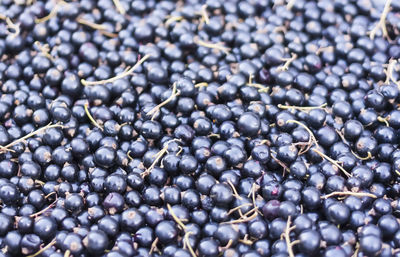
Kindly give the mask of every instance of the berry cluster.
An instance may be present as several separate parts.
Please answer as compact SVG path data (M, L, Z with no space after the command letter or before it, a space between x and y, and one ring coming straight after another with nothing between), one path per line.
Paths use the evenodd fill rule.
M270 257L374 257L400 257L400 47L400 0L204 0L75 0L1 0L0 9L0 256L61 257L103 256L108 257Z

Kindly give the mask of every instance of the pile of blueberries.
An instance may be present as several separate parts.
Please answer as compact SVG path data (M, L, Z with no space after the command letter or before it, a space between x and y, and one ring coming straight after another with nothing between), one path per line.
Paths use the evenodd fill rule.
M365 257L400 257L400 0L177 0L2 0L0 6L0 256L61 257L103 256L108 257L152 256L157 257Z

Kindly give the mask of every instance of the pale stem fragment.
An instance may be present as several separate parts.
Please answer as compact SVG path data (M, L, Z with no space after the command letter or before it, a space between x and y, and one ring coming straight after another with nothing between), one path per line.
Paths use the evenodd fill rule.
M102 84L111 83L119 79L121 79L129 75L133 75L131 74L144 62L149 58L150 58L150 54L148 54L144 56L132 67L119 74L114 77L105 80L95 81L87 81L84 79L81 80L81 83L85 86L97 85Z
M371 40L373 40L378 30L381 29L384 37L389 38L388 32L386 26L386 18L390 10L390 8L392 0L386 0L386 2L382 13L378 22L374 27L369 33L369 36Z

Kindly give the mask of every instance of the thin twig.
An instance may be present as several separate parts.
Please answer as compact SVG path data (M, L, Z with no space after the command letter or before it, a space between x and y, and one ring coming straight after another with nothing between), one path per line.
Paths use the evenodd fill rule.
M386 78L384 84L389 84L390 82L391 81L397 85L400 89L400 81L396 81L393 77L393 71L395 70L395 66L397 63L397 61L393 59L390 59L388 64L387 65L386 69L384 71L386 75Z
M292 248L292 244L290 240L290 233L293 229L295 227L291 227L291 216L289 216L287 220L286 228L284 232L284 237L287 247L287 249L289 257L293 257L295 256Z
M323 52L328 51L332 52L334 51L334 47L332 46L327 46L325 47L320 47L316 52L317 56L318 55Z
M71 250L66 250L64 254L64 257L70 257L71 252L69 251Z
M131 161L134 160L133 157L130 156L130 154L131 150L128 150L127 155L127 156Z
M389 120L390 116L388 116L385 118L384 118L380 116L378 116L377 119L379 122L385 123L386 126L389 127L388 118Z
M250 246L254 244L254 242L248 239L239 239L238 242L248 245L250 245Z
M59 124L53 124L52 126L50 122L49 124L34 131L16 140L5 146L0 146L0 152L1 152L19 143L24 141L29 138L40 133L45 130L50 128L63 127L63 125Z
M286 165L275 156L273 155L276 154L276 152L273 152L274 154L271 154L271 158L272 158L284 169L283 173L287 172L285 171L288 170L289 172L289 169L287 165Z
M42 23L47 21L52 18L56 16L61 7L65 6L63 5L68 5L68 3L67 2L60 0L62 1L57 1L56 4L49 14L47 16L37 19L39 18L35 19L36 24L37 23Z
M34 213L30 215L29 216L29 217L34 218L42 214L53 207L56 203L58 200L57 196L56 194L56 198L50 205L38 212Z
M392 0L386 0L386 2L382 13L380 17L379 21L369 33L369 36L372 41L374 39L377 32L380 28L382 30L383 36L389 39L388 30L387 32L386 23L386 18L390 10L390 8Z
M181 228L181 229L186 230L186 226L183 223L175 214L172 209L171 205L169 204L167 204L167 208L170 213L170 214L174 220Z
M358 159L363 160L368 160L373 158L372 154L370 154L372 153L368 151L367 155L366 157L362 157L357 154L352 150L351 149L352 154Z
M169 102L173 100L173 98L178 96L180 93L181 92L177 90L176 81L173 85L172 92L170 96L164 101L153 108L146 114L153 117L151 119L152 121L155 117L157 113L160 109L162 107L169 103Z
M192 256L193 257L197 257L197 256L190 243L189 238L190 235L194 233L192 232L188 231L190 232L185 233L184 238L184 245L187 246L187 247L189 251Z
M173 139L166 142L164 147L156 154L152 157L156 157L152 164L151 165L147 170L140 174L144 177L148 175L153 170L155 166L158 162L163 156L165 154L168 152L168 147L169 143L176 141L180 141L180 139Z
M339 136L343 142L344 143L347 145L349 145L348 141L346 140L344 136L342 131L341 130L335 129L336 132Z
M359 243L357 242L356 244L354 254L350 257L357 257L358 256L359 248Z
M294 123L301 126L302 127L309 133L309 140L307 144L307 148L303 151L301 152L303 153L307 152L311 147L313 143L319 148L319 146L315 136L311 130L304 124L303 123L296 120L289 120L285 122L288 123Z
M311 150L315 152L323 158L327 160L332 163L332 164L338 168L348 177L352 177L352 175L345 170L342 166L338 164L338 162L332 159L325 154L320 151L319 150L314 148L314 149Z
M250 192L252 197L252 201L254 208L258 214L261 214L259 215L263 216L263 213L260 212L258 207L256 203L256 199L255 195L257 184L254 182L252 185L251 191Z
M149 251L149 255L151 255L157 248L157 246L159 239L157 236L151 245L151 247Z
M255 207L243 215L242 215L240 219L234 220L229 221L221 223L222 224L236 224L250 221L257 217L258 215L258 211L257 213L258 208L256 207ZM246 216L252 213L253 212L255 212L250 216Z
M201 88L209 86L208 85L208 83L206 82L201 82L194 85L195 88Z
M89 119L95 127L99 128L102 132L103 131L103 127L97 123L97 122L93 117L90 112L88 108L88 103L86 103L85 102L84 107L85 112Z
M150 54L146 54L148 55L143 56L134 66L117 75L114 77L108 79L97 81L87 81L84 79L81 80L81 82L84 86L97 85L102 84L111 83L117 80L125 77L132 74L141 64L149 58L150 58Z
M216 50L224 52L227 55L229 55L230 51L230 48L223 46L221 42L219 43L215 43L207 42L197 38L196 40L195 38L195 43L197 43L199 45L207 48L216 49Z
M290 58L285 58L281 59L285 61L286 62L282 65L284 66L279 66L277 69L277 71L284 71L288 70L289 67L292 62L298 57L297 54L293 53L292 53Z
M202 6L201 11L202 17L202 21L203 21L207 24L209 24L209 19L207 11L207 6L206 4Z
M238 199L241 200L242 198L238 193L235 187L232 182L228 179L227 184L228 182L228 185L232 188L233 192L233 196Z
M49 60L54 61L54 57L50 54L50 48L48 44L42 44L38 41L35 41L34 44L40 52L41 53L49 59Z
M296 106L286 105L278 104L277 107L281 109L287 110L288 109L293 109L303 111L308 111L316 109L324 109L327 105L327 103L325 103L319 106Z
M42 248L34 254L26 256L29 257L35 257L39 255L48 249L52 246L55 245L56 241L56 239L53 239L51 242L44 247Z
M20 25L18 24L14 24L10 18L8 17L6 17L5 20L7 24L7 28L9 33L11 34L13 38L19 35L20 33ZM14 32L10 31L10 29L15 31Z
M113 0L113 2L117 9L120 14L124 15L126 12L122 5L121 4L119 0Z
M114 33L107 31L107 27L106 26L102 24L98 24L85 19L81 17L78 17L76 20L78 23L89 27L95 30L97 30L102 34L109 37L117 37L118 35Z
M184 241L184 247L187 246L192 256L193 257L197 257L195 253L190 244L189 239L190 234L193 232L187 231L187 228L183 223L176 215L173 211L171 205L169 204L167 204L167 208L170 214L174 220L180 227L185 233L183 241Z
M289 0L286 6L287 9L290 10L291 10L293 6L296 1L297 0Z
M358 192L342 191L336 191L329 194L322 196L321 195L321 199L326 199L335 196L351 196L362 197L366 197L377 198L377 196L373 194L369 193Z
M261 92L267 93L268 93L268 92L270 88L257 83L255 83L252 81L254 76L253 74L250 74L248 83L245 85L249 86L254 87L258 89L258 92L263 93Z
M248 206L252 206L254 204L250 203L245 203L243 204L242 204L236 207L231 209L228 211L228 215L229 215L235 212L236 211L237 211L244 207ZM242 213L241 217L243 215Z
M183 16L167 16L167 20L165 22L165 26L167 27L174 22L180 21L184 19Z

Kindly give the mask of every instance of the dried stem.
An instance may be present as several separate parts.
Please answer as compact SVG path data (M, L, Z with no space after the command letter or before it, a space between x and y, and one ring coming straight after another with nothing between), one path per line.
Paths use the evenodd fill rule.
M227 182L230 187L232 188L233 192L233 196L236 198L241 200L242 198L238 193L235 187L231 181L229 179Z
M168 16L170 17L166 16L169 18L165 21L165 26L167 27L174 22L180 21L184 19L183 16Z
M76 20L77 22L81 24L89 27L95 30L97 30L102 34L108 37L117 37L118 35L114 33L107 31L107 27L101 24L98 24L85 19L81 17L78 17Z
M339 135L343 142L344 143L348 145L349 145L348 141L346 140L344 136L342 131L337 129L335 129L336 133Z
M35 184L42 186L46 183L40 180L34 180Z
M84 79L81 80L81 83L85 86L97 85L102 84L111 83L117 80L125 77L132 74L140 65L150 57L150 54L146 54L148 55L143 56L134 66L117 75L116 76L105 80L95 81L87 81Z
M386 126L389 127L388 119L391 118L389 116L385 118L384 118L380 116L378 116L377 119L379 122L385 123Z
M191 252L192 257L197 257L193 249L190 244L189 237L192 232L187 232L187 228L186 227L183 223L175 214L172 209L170 204L167 204L167 207L169 212L174 220L180 227L185 233L183 241L184 241L184 248L188 247L190 254Z
M121 4L119 0L113 0L113 2L117 9L120 14L124 15L126 12L122 5Z
M298 57L297 54L293 53L291 53L291 57L289 58L283 58L282 60L286 61L285 62L283 66L279 66L277 69L277 71L284 71L288 70L289 67L292 62Z
M223 46L221 42L219 43L213 43L204 41L200 39L196 38L195 40L195 44L196 43L199 45L207 48L216 49L216 50L224 52L227 55L229 55L230 48Z
M352 150L351 149L352 154L357 158L361 160L368 160L373 158L372 154L370 153L372 152L368 152L367 156L366 157L362 157L358 155Z
M156 154L152 157L156 157L155 159L149 168L141 174L143 178L144 177L147 176L152 170L158 162L163 156L164 154L168 152L168 147L169 143L173 142L174 141L181 141L178 139L173 139L168 141L167 141L164 147Z
M239 239L238 242L248 245L253 245L254 243L254 242L248 239Z
M228 242L226 245L226 246L221 247L220 250L223 250L221 251L228 249L232 246L233 242L232 238L231 240L230 238Z
M338 168L348 177L352 177L352 175L345 170L338 162L332 159L325 154L320 151L317 149L311 149L323 158L327 160L332 163L332 164Z
M236 207L231 209L230 211L229 209L228 215L232 214L233 213L238 210L239 210L244 207L248 206L252 206L254 204L250 203L246 203L242 204Z
M5 19L7 26L8 31L12 36L13 38L19 35L20 33L20 28L19 24L14 24L10 18L9 17L5 17ZM11 32L13 31L10 31L10 29L15 31Z
M91 114L88 108L88 103L86 103L85 102L84 107L85 112L89 119L95 127L99 128L102 132L103 131L103 127L96 122L96 121Z
M102 24L98 24L85 19L81 17L78 17L76 20L77 22L81 24L92 28L96 30L105 30L108 28Z
M220 137L220 135L215 133L210 133L206 136L208 137L211 138L209 137L214 137L219 139Z
M306 125L301 122L294 120L289 120L285 122L288 123L294 123L301 126L302 127L309 133L309 140L307 144L307 148L305 150L301 151L301 155L302 154L308 151L311 147L313 143L319 148L319 146L315 136L311 130Z
M296 1L297 0L289 0L286 6L287 9L290 10L291 10L293 6Z
M151 119L152 121L155 117L157 113L160 109L162 107L167 104L171 101L172 101L174 97L177 97L180 93L181 92L177 90L176 81L173 85L172 92L170 96L164 101L153 108L146 114L153 117Z
M63 5L69 5L66 2L61 0L62 1L57 1L56 5L54 7L48 15L44 17L37 19L35 19L35 22L38 23L42 23L47 21L52 18L56 16L61 7L65 6Z
M46 199L55 194L57 193L53 191L54 192L51 192L44 197ZM36 182L36 181L35 180L35 182Z
M202 18L202 22L206 22L204 23L209 24L209 19L207 11L207 6L206 4L202 6L201 11Z
M385 69L386 79L384 83L387 84L391 83L389 82L391 81L397 85L400 89L400 82L395 80L393 77L393 72L397 63L397 61L393 59L390 59L388 65L387 63L387 68Z
M157 236L151 245L151 247L149 251L149 255L151 255L157 248L157 246L159 239Z
M130 160L134 160L133 157L130 156L130 154L131 150L129 150L128 149L127 156Z
M323 52L328 51L334 52L332 51L334 51L334 47L332 46L329 46L325 47L320 47L316 52L317 56L318 55Z
M324 109L327 105L327 103L325 103L319 106L296 106L286 105L278 104L277 107L281 109L287 110L288 109L293 109L303 111L309 111L315 109Z
M183 223L175 214L172 209L170 204L167 204L167 206L168 210L176 223L180 226L182 230L186 230L186 226Z
M255 209L257 213L263 216L263 215L259 210L259 209L256 204L256 200L255 195L257 184L254 182L252 185L251 191L250 192L252 197L252 201L254 208L252 209Z
M291 227L291 216L289 216L287 221L286 228L284 232L284 237L287 247L287 249L289 257L293 257L295 256L292 248L293 245L290 240L290 232L292 231L294 227Z
M245 85L249 86L254 87L258 89L258 92L263 93L268 93L270 88L257 83L253 83L249 84L249 83Z
M29 217L34 218L42 214L53 207L56 203L58 200L57 195L56 198L50 205L38 212L34 213L30 215L29 216Z
M183 151L183 147L179 146L178 145L179 150L178 151L175 155L175 156L179 156L182 152Z
M354 254L350 257L357 257L358 256L359 248L359 243L357 242L356 244Z
M221 223L222 224L236 224L250 221L258 216L258 211L257 213L258 208L256 207L255 207L243 215L240 219L234 220L229 221ZM250 216L246 216L252 213L253 212L255 212Z
M288 165L286 165L275 156L272 154L271 153L271 157L284 169L284 173L287 172L285 171L290 169L286 166ZM276 152L272 152L275 154L276 154Z
M2 151L7 151L7 149L19 143L24 141L29 138L40 133L45 130L50 128L63 127L61 124L53 124L52 126L50 122L49 124L34 131L16 140L5 146L0 146L0 153L4 152Z
M254 76L253 74L250 74L248 83L245 85L257 88L260 93L265 92L263 93L268 93L268 92L270 88L257 83L255 83L252 81Z
M35 41L34 44L41 53L45 56L52 61L54 61L54 57L48 52L50 52L50 48L48 44L44 44L42 45L39 41Z
M64 254L64 257L69 257L71 253L70 250L66 250Z
M300 243L300 240L295 240L291 242L291 246L292 246L296 245Z
M206 82L201 82L194 85L195 88L201 88L209 86L208 85L208 83Z
M390 10L390 8L392 0L386 0L386 2L382 13L380 17L379 21L369 33L369 36L372 41L374 39L377 32L380 28L382 30L383 36L389 39L389 37L386 26L386 18Z
M373 194L369 193L359 192L343 191L338 191L322 196L321 195L321 199L326 199L335 196L350 196L362 197L366 197L377 198L377 196Z
M186 234L185 232L184 239L184 246L188 248L189 251L192 256L193 257L197 257L197 256L190 243L189 238L189 236L194 232L187 232Z
M28 257L35 257L39 255L48 249L52 246L55 245L56 241L56 239L53 239L51 242L44 247L39 250L39 251L34 254L27 256Z

